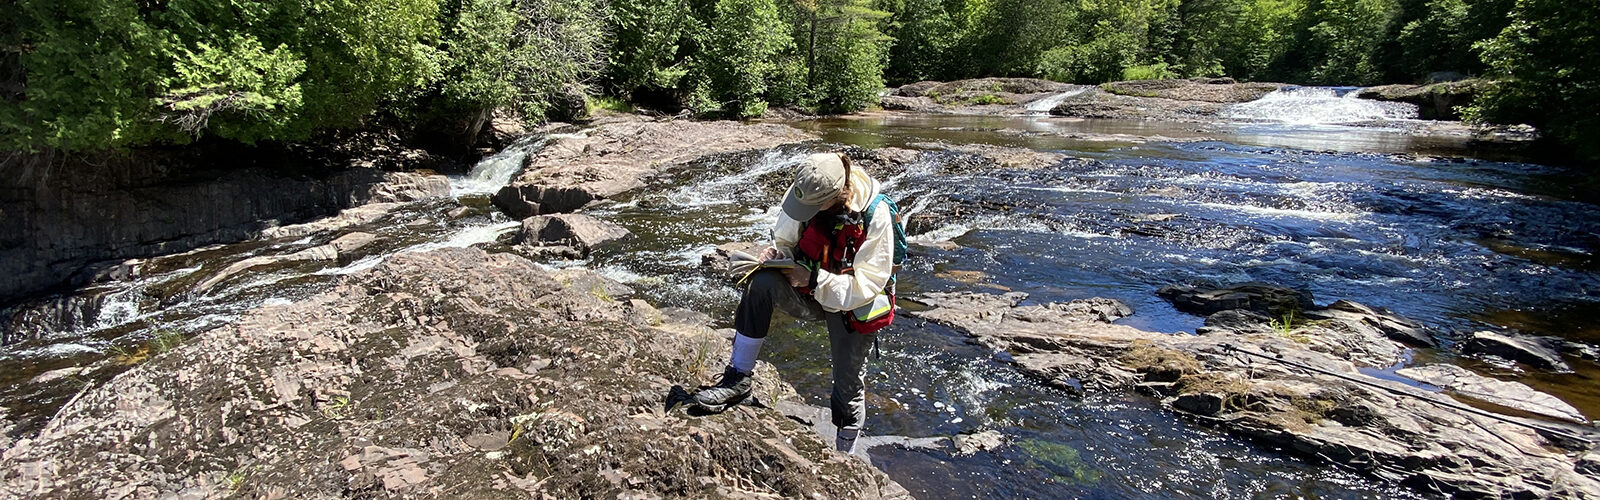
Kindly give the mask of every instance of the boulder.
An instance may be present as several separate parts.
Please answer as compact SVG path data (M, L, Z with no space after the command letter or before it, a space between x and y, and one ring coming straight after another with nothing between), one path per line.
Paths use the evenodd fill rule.
M767 243L751 242L731 242L719 245L710 252L702 255L701 260L703 268L715 274L727 274L731 269L729 258L732 252L738 251L758 257L766 247Z
M1417 322L1395 314L1385 309L1375 308L1351 301L1341 299L1322 309L1304 311L1304 317L1314 320L1335 320L1348 322L1376 329L1389 339L1419 347L1436 347L1437 343L1426 327Z
M953 439L957 455L964 456L971 456L980 451L993 451L1004 445L1006 438L1004 434L994 430L988 430L974 433L956 435Z
M890 95L905 97L924 97L928 91L944 84L943 82L931 81L922 81L901 86L892 91Z
M1479 375L1461 367L1450 365L1435 364L1400 369L1395 372L1399 375L1453 392L1459 395L1545 416L1580 423L1587 423L1587 419L1579 410L1555 397L1535 390L1521 383L1497 380Z
M1504 335L1488 331L1480 331L1475 333L1462 344L1463 353L1490 355L1526 364L1538 369L1562 372L1568 372L1572 369L1563 359L1559 351L1544 340L1539 338Z
M1273 319L1259 313L1242 309L1231 309L1212 314L1206 317L1203 326L1195 330L1198 335L1205 335L1222 332L1240 334L1262 334L1273 333L1270 324Z
M1314 308L1311 292L1266 283L1250 282L1223 288L1199 288L1181 285L1170 285L1157 290L1157 295L1171 302L1178 310L1204 316L1231 309L1242 309L1276 318Z
M524 219L517 241L522 247L564 247L576 252L578 258L586 257L599 248L634 238L632 233L618 225L600 220L586 214L560 214L535 216Z

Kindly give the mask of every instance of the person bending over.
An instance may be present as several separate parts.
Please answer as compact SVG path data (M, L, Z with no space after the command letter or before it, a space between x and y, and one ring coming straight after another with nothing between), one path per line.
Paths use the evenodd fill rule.
M752 375L761 347L769 332L773 310L778 309L797 319L826 322L829 337L833 385L831 397L832 421L838 429L835 447L850 454L865 418L864 364L878 330L892 320L896 214L887 198L879 196L880 183L839 153L822 153L808 156L798 169L793 185L789 188L772 231L773 244L763 251L760 260L794 259L795 267L760 269L750 276L734 317L736 330L730 362L718 384L697 393L694 402L707 411L718 412L747 398L753 389Z

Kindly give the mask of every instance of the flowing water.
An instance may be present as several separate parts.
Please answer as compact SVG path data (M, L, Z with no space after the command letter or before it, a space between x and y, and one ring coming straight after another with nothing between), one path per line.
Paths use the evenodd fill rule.
M1165 284L1266 281L1311 289L1322 304L1343 298L1392 309L1434 327L1441 337L1497 326L1600 342L1593 318L1600 317L1600 214L1593 202L1593 182L1556 167L1463 158L1462 144L1381 129L1258 124L1206 125L1026 117L894 116L794 123L824 136L823 142L702 160L655 178L654 187L591 207L588 212L628 227L638 238L583 260L545 263L553 267L587 267L633 286L658 307L696 308L728 323L738 295L725 279L701 270L701 257L722 242L763 240L790 170L806 153L844 146L941 148L950 144L984 144L1063 152L1072 158L1039 170L974 170L944 151L880 178L904 209L916 241L954 243L914 247L912 264L900 275L902 297L935 290L1024 291L1037 303L1100 296L1121 299L1137 312L1121 322L1151 331L1192 332L1202 319L1175 311L1152 292ZM962 458L946 450L874 448L873 461L920 498L1403 498L1417 495L1394 485L1280 453L1186 423L1148 398L1134 395L1075 396L1040 385L1010 368L1003 353L988 352L951 329L906 318L882 334L881 356L869 363L869 434L932 437L995 429L1008 437L1007 447ZM6 314L37 338L0 349L0 400L19 435L36 428L82 384L114 375L130 348L164 332L194 333L221 324L248 308L306 297L397 252L497 243L517 225L487 205L485 194L512 177L523 156L545 142L529 138L455 181L456 199L412 204L358 228L383 238L374 251L339 262L307 263L248 272L200 295L188 291L196 281L246 257L296 252L332 236L225 245L149 260L139 277L15 307ZM822 328L781 319L763 355L811 402L826 405L829 362ZM1537 383L1600 417L1600 392L1589 388L1594 365L1577 360L1578 374L1540 374ZM97 367L48 383L23 383L41 373L78 364ZM1457 361L1445 353L1420 353L1419 358Z

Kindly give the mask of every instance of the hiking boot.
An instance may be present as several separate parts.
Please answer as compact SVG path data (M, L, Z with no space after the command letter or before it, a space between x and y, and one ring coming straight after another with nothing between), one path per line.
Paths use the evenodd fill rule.
M694 397L695 403L704 410L711 412L722 412L728 407L736 404L748 397L752 393L753 385L753 375L740 372L729 365L721 376L721 380L714 386L700 391Z

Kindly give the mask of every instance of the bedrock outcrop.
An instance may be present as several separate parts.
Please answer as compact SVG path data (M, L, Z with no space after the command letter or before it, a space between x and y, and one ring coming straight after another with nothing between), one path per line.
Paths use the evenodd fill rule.
M912 299L930 307L909 314L962 330L982 344L1006 352L1022 370L1050 384L1072 391L1138 390L1163 399L1164 404L1181 415L1272 446L1456 498L1600 498L1600 485L1584 457L1595 439L1592 429L1485 414L1443 395L1396 381L1375 378L1358 369L1357 350L1315 349L1315 345L1342 345L1343 329L1303 329L1245 328L1249 321L1237 320L1235 327L1210 329L1202 335L1168 334L1144 331L1112 322L1131 313L1125 305L1109 299L1022 305L1027 295L1015 292L999 295L965 292L928 294ZM1475 390L1486 389L1477 378L1441 371L1439 381ZM1242 317L1267 317L1240 310ZM1516 388L1497 385L1491 393Z
M645 186L645 179L673 166L710 155L768 149L782 145L814 140L815 136L786 125L766 123L750 124L727 121L652 121L629 116L598 124L584 133L556 138L537 154L529 156L521 174L492 197L493 203L517 220L536 215L571 212L593 201L614 196Z
M121 260L181 252L211 244L247 240L280 223L293 223L323 217L367 203L406 202L449 195L448 179L424 171L402 172L393 169L431 168L441 161L423 151L388 145L340 160L344 152L278 154L255 152L206 154L198 149L177 151L143 150L106 154L95 157L19 155L0 161L0 292L0 304L62 286L79 286L98 280Z
M727 340L695 314L651 308L622 285L585 270L547 271L513 253L490 254L473 248L396 255L375 268L349 277L333 289L294 304L261 308L224 327L201 334L77 396L37 436L11 443L0 458L0 496L91 498L588 498L718 497L903 498L904 490L862 461L836 453L814 434L767 405L801 401L767 364L758 367L760 405L744 405L710 417L689 415L682 403L718 369L707 360L726 359Z

